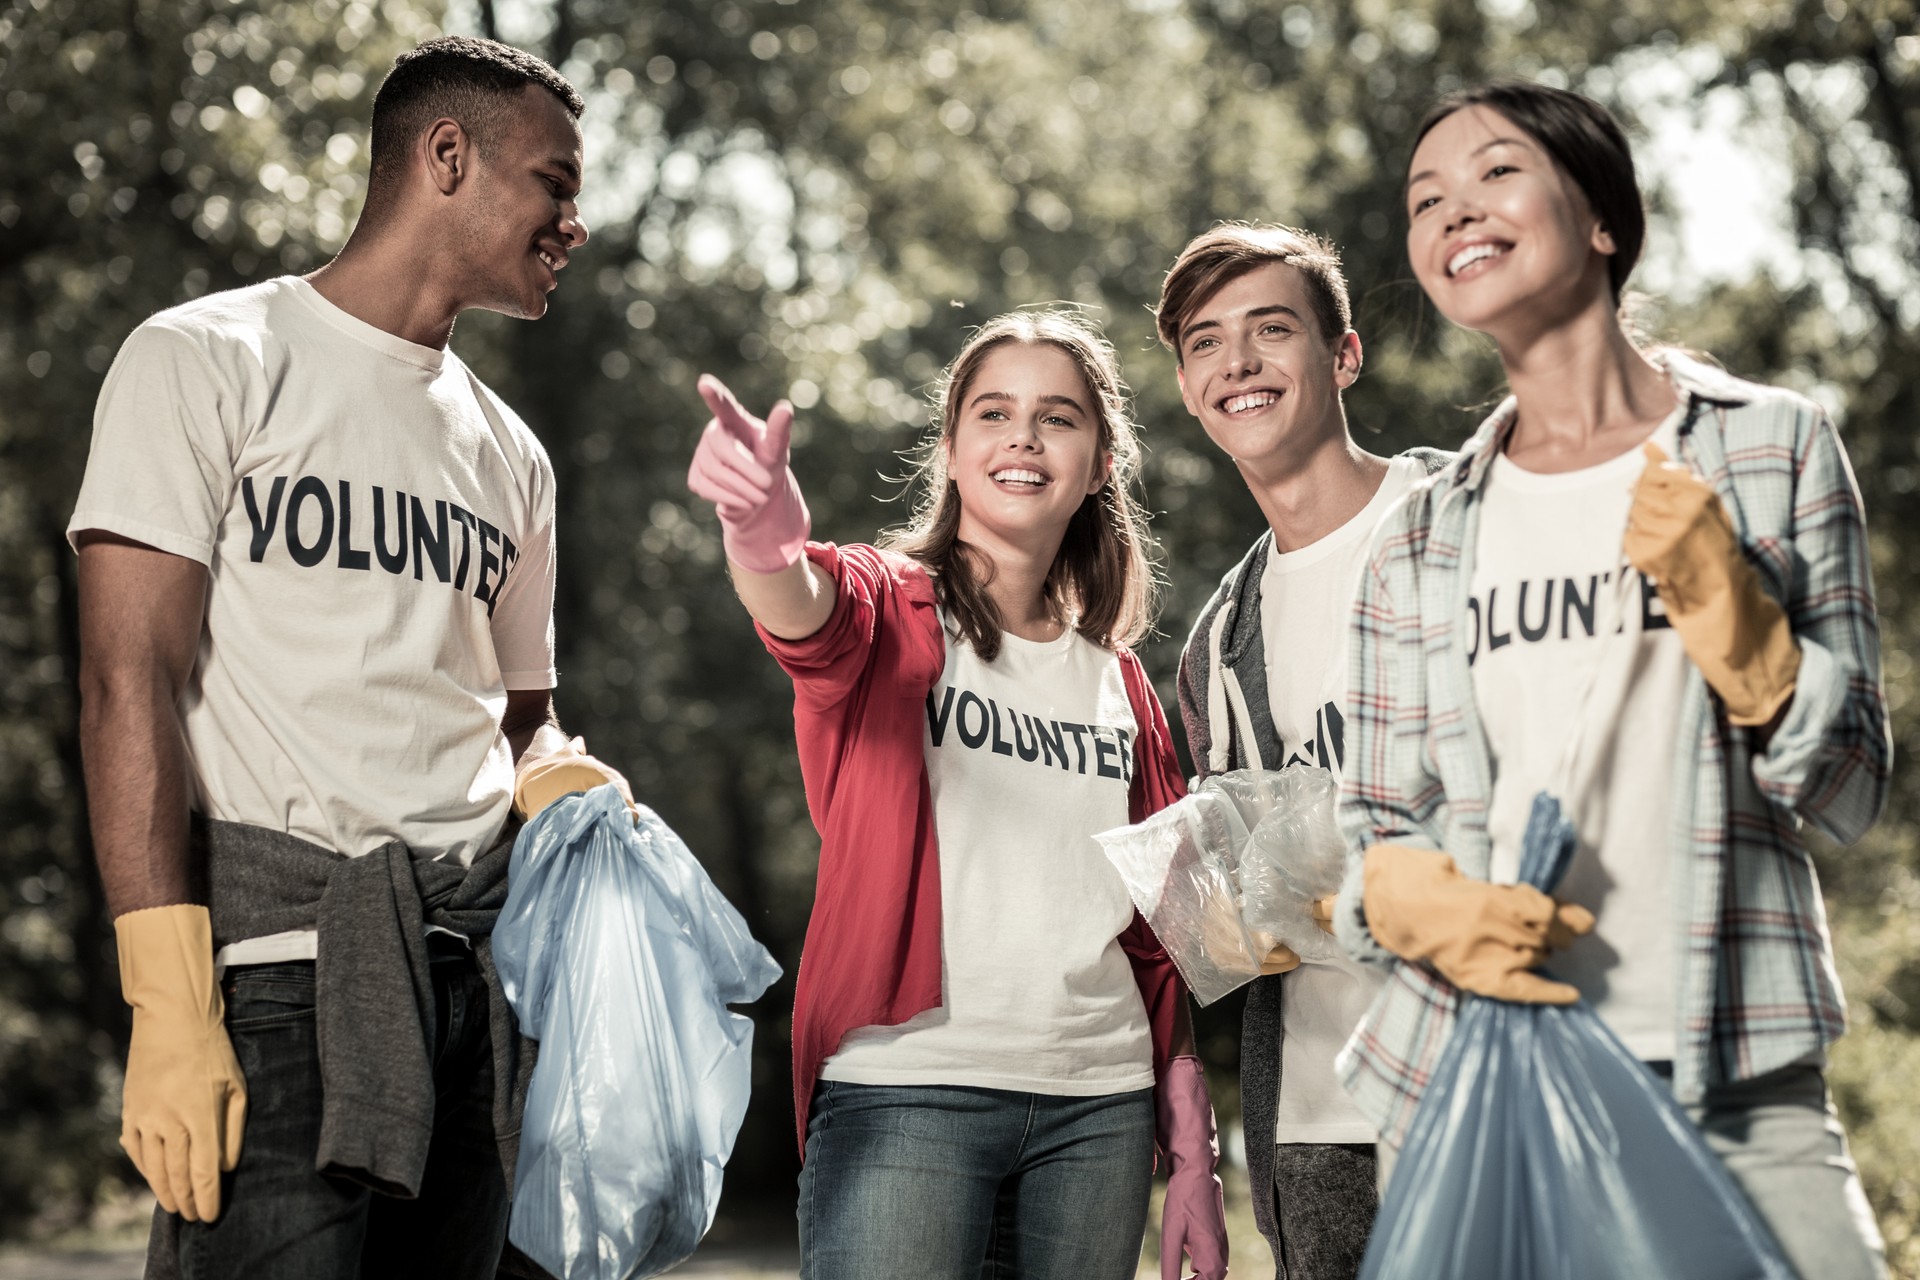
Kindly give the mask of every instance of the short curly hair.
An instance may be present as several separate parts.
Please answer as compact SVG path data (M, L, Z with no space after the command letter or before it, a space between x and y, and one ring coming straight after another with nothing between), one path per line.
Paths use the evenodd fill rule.
M382 211L398 192L408 152L423 129L443 116L458 121L484 154L507 125L514 102L528 85L536 85L553 94L577 120L586 105L580 93L550 65L530 53L496 41L472 37L448 36L429 40L399 55L375 97L372 111L367 211Z

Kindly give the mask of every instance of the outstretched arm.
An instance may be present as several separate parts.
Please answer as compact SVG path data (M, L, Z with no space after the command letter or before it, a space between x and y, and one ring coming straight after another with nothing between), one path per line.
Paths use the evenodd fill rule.
M724 545L736 591L754 619L779 639L801 639L819 630L832 615L834 599L830 584L801 553L811 527L808 512L788 463L793 415L791 404L781 400L764 421L749 414L724 384L709 374L701 377L698 389L714 415L705 428L690 467L687 484L696 495L714 503L722 525Z

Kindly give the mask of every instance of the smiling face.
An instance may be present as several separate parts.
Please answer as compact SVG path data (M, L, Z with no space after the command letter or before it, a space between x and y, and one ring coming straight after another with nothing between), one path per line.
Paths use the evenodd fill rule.
M1361 362L1360 339L1350 330L1331 341L1320 333L1305 278L1294 266L1273 261L1233 278L1193 310L1179 333L1179 377L1183 401L1216 445L1243 467L1260 471L1280 458L1306 456L1329 440L1345 437L1339 394L1357 378Z
M558 98L541 87L525 87L508 123L483 151L476 149L459 230L469 305L527 319L540 318L572 251L587 242L588 231L575 206L581 183L582 143L579 125Z
M1409 215L1408 252L1416 278L1441 313L1458 325L1490 334L1503 345L1597 306L1613 310L1607 263L1616 246L1580 190L1535 139L1489 106L1474 104L1445 117L1426 134L1413 154L1406 194Z
M948 473L960 500L958 538L991 554L996 545L1044 551L1050 556L1082 502L1104 484L1111 463L1102 443L1098 403L1074 358L1053 343L1010 341L989 351L959 396L959 407L948 443Z

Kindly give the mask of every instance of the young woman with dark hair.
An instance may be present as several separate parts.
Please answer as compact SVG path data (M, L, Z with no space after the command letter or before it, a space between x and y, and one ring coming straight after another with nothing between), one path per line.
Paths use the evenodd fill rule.
M1130 490L1139 450L1111 346L1073 314L1019 311L983 325L948 369L918 476L922 496L911 524L878 547L808 542L809 518L787 460L793 409L782 402L761 422L710 377L700 387L713 413L690 469L689 487L716 505L735 586L769 649L794 679L796 733L811 812L823 838L816 896L798 977L794 1018L795 1102L803 1159L799 1211L803 1277L814 1280L1132 1277L1145 1224L1156 1139L1172 1164L1163 1225L1163 1272L1176 1280L1183 1249L1206 1278L1225 1276L1225 1240L1213 1124L1178 975L1091 837L1171 804L1184 790L1163 713L1129 645L1147 632L1154 592L1144 514Z
M1824 1085L1825 1050L1844 1030L1844 1008L1803 820L1843 843L1864 834L1884 805L1890 752L1862 506L1845 453L1826 412L1798 394L1743 381L1671 349L1641 347L1619 319L1621 292L1641 247L1646 225L1626 138L1606 109L1572 92L1506 81L1442 99L1420 126L1406 184L1409 256L1420 284L1443 316L1494 339L1512 391L1447 469L1414 491L1378 532L1352 632L1344 827L1359 851L1336 910L1338 932L1353 954L1391 966L1391 979L1342 1061L1349 1087L1392 1145L1401 1140L1464 990L1519 1001L1587 1002L1674 1090L1805 1276L1882 1276L1884 1251ZM1530 801L1543 788L1559 795L1581 838L1557 902L1513 881ZM1553 981L1530 970L1551 950Z

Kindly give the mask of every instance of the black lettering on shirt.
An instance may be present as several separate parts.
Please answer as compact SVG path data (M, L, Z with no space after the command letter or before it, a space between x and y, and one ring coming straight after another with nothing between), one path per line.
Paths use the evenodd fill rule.
M988 714L986 705L973 691L961 691L956 713L956 726L962 742L970 748L977 748L986 742L988 727ZM968 730L968 712L971 707L978 715L978 725L973 731Z
M1019 760L1030 762L1036 760L1040 753L1038 734L1033 716L1010 712L1009 718L1014 734L1014 748ZM1028 739L1024 741L1020 731L1022 719L1027 724Z
M285 538L288 552L297 565L309 568L316 566L324 559L331 543L334 525L332 502L327 486L315 476L303 476L294 485L287 506L285 525ZM305 544L301 541L300 530L302 505L308 498L320 504L320 534L313 544Z
M258 507L252 475L242 479L242 493L252 532L249 552L251 562L258 563L262 561L276 524L286 485L286 476L275 476L270 487L266 512L263 517Z
M351 544L351 489L349 481L342 479L338 482L339 504L339 534L338 565L341 569L366 570L371 566L369 552L354 549Z
M1002 737L1000 709L995 700L989 699L987 703L990 712L992 732L992 751L996 754L1013 756L1013 746Z
M315 569L329 562L340 570L369 571L376 560L386 573L403 577L411 563L414 580L425 581L429 565L436 580L471 594L484 604L490 617L518 561L519 549L505 531L478 514L445 500L434 500L431 521L422 498L395 489L390 509L385 486L363 486L361 504L371 492L372 545L355 545L355 482L342 478L330 483L314 475L270 477L263 511L257 477L241 477L240 494L250 527L248 554L251 563L264 563L278 534L295 566ZM459 525L461 540L456 564L450 519ZM366 529L364 510L359 528Z
M1481 636L1485 635L1488 654L1512 643L1536 644L1595 638L1599 627L1599 603L1606 595L1614 573L1588 574L1583 581L1563 576L1519 581L1487 588L1483 598L1470 597L1467 603L1469 634L1468 662L1471 667L1482 653ZM1637 572L1641 631L1648 632L1671 627L1652 580ZM1502 613L1502 598L1515 601L1511 614ZM1625 633L1627 617L1621 616L1614 634ZM1558 627L1553 627L1556 591L1558 595Z
M375 485L372 489L374 511L373 515L374 551L383 570L396 575L404 573L408 564L407 521L407 495L402 491L395 490L395 545L391 552L387 549L386 534L386 511L385 496L381 487Z
M936 707L934 691L930 689L927 696L929 730L932 745L937 748L942 744L955 700L955 690L950 686L944 690L944 696Z
M448 513L445 500L436 500L434 533L428 533L426 514L421 500L415 495L411 500L413 539L414 578L423 581L424 565L432 563L438 581L445 583L450 581Z
M1061 769L1069 768L1069 760L1064 743L1064 733L1062 725L1056 721L1036 721L1040 749L1043 756L1043 764L1051 766L1057 756Z
M956 732L959 745L975 750L982 749L1026 763L1085 776L1091 771L1097 776L1131 783L1135 772L1134 732L1121 727L1090 725L1049 719L1016 710L968 690L949 687L929 690L925 701L930 744L937 749L947 743L949 728ZM1065 740L1071 735L1076 750L1069 753Z

